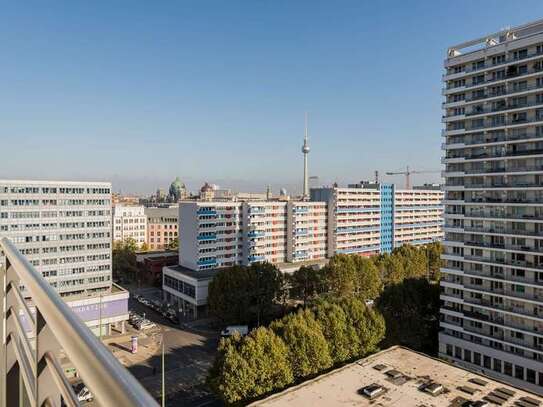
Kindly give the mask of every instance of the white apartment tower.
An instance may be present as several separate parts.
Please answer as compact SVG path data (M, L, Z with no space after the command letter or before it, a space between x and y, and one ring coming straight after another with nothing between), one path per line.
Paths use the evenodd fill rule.
M539 393L543 393L543 20L489 35L449 48L443 77L444 111L443 142L445 171L445 236L441 287L442 291L441 326L439 350L441 356L469 368Z

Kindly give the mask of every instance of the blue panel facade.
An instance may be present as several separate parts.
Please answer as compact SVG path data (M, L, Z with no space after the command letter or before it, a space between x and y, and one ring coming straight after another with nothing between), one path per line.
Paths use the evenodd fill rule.
M380 184L380 200L381 212L380 235L380 249L381 253L388 253L393 250L394 234L394 184Z

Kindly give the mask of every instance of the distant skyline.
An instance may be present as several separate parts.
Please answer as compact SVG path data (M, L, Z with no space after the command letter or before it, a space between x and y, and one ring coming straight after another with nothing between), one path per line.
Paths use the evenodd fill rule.
M264 191L267 184L298 194L302 189L304 112L309 111L309 174L318 176L323 183L338 182L342 184L373 178L375 169L380 171L383 180L403 185L403 177L384 177L384 172L404 169L441 170L441 74L447 46L543 17L543 2L524 0L522 8L510 1L478 2L395 1L367 2L353 1L285 1L263 2L240 1L172 2L32 2L3 4L0 28L2 44L0 119L0 178L111 180L116 191L146 194L167 186L178 175L193 191L205 181L240 190ZM439 173L412 176L412 184L440 181Z

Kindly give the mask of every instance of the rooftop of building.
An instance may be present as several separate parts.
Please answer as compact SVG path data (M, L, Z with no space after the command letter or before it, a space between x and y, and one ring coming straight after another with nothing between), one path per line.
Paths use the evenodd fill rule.
M175 206L165 207L145 207L144 210L145 214L149 217L177 217L179 209L178 205L173 205Z
M448 52L448 58L454 58L458 56L465 55L485 49L504 44L504 43L528 37L543 32L543 19L539 19L516 27L508 27L497 32L490 34L449 47Z
M399 346L395 346L330 372L257 402L250 405L255 406L282 407L287 406L349 406L416 407L430 406L437 407L456 407L467 406L469 401L496 401L488 405L536 407L543 401L541 397L529 392L521 390L482 375L473 373L448 363ZM371 399L362 394L362 389L375 383L383 389L375 392L379 395ZM432 389L436 394L432 395Z
M174 250L165 250L161 251L152 251L140 252L136 252L137 261L141 261L145 259L156 259L160 258L178 256L178 251Z
M98 185L102 186L111 187L111 182L97 181L84 181L62 180L36 180L14 179L8 180L4 179L0 179L1 184L20 184L45 185L56 185L60 184L63 185L77 185L94 186Z
M292 272L298 269L303 266L308 267L313 267L319 269L323 267L328 264L329 260L327 257L323 259L316 259L308 260L297 262L287 262L274 264L278 269L284 272Z
M211 279L220 271L217 269L197 270L193 270L186 267L179 265L174 266L167 266L166 268L173 271L181 274L198 281Z

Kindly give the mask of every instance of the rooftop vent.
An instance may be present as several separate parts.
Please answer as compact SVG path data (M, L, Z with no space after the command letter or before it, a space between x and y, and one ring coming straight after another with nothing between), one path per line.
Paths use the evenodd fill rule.
M401 377L402 377L402 373L397 370L393 369L391 369L385 373L386 375L393 379L397 379Z
M359 389L358 393L372 400L380 396L386 392L387 390L385 387L380 385L376 383L371 384L360 389Z
M431 382L419 388L423 391L435 397L439 395L445 391L445 390L444 386L438 383L434 382Z
M384 370L387 366L383 364L378 364L372 367L374 368L374 369L378 371L380 371Z

